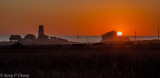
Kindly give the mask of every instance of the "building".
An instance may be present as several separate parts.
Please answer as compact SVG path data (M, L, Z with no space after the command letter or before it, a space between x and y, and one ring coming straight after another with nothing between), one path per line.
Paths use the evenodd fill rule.
M50 37L50 41L59 41L59 39L55 37Z
M44 35L44 30L43 25L39 25L38 38L40 35Z

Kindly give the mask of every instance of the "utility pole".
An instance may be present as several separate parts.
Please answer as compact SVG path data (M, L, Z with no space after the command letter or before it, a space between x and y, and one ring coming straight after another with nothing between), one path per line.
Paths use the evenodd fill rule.
M136 40L136 30L135 32L135 42Z
M158 41L159 39L159 26L158 28Z
M89 40L87 35L87 43L89 43Z
M78 38L79 36L77 34L77 44L78 42Z

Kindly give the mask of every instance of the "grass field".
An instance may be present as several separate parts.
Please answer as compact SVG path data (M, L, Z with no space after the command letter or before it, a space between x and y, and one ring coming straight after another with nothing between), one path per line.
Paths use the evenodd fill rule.
M98 45L33 45L13 47L11 46L0 46L0 73L23 73L28 74L31 76L28 78L160 78L160 44L112 44L100 45L96 44Z

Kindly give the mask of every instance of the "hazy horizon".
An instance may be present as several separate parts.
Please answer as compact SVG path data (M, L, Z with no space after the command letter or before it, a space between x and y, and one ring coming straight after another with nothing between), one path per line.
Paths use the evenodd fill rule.
M79 36L78 38L78 42L84 43L88 42L95 43L99 42L103 39L102 38L101 36ZM156 36L137 36L137 40L154 40L159 38ZM56 37L64 39L67 39L69 41L77 42L77 36L56 36ZM9 36L3 36L5 37L1 36L0 37L0 42L7 41L9 41ZM135 39L135 37L133 36L128 36L131 41L134 41Z

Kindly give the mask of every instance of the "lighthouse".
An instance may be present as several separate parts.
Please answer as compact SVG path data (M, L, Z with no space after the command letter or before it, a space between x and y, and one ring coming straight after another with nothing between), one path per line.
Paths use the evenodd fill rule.
M38 36L43 35L44 35L44 30L43 25L39 25L39 29Z

